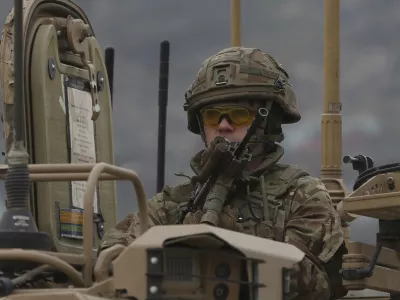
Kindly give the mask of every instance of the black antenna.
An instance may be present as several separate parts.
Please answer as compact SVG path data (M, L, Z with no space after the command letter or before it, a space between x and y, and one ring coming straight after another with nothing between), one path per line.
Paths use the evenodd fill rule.
M169 65L170 45L169 41L162 41L160 49L160 59L159 82L159 116L158 139L158 150L157 173L157 193L161 192L164 185L165 169L165 151L166 129L167 103L168 105L168 89L169 69Z
M18 248L50 251L51 247L51 240L49 235L43 232L39 232L33 217L29 209L28 202L30 186L28 166L29 160L29 155L24 144L24 95L25 91L24 82L24 49L23 26L23 0L14 0L14 22L15 26L14 35L14 74L15 78L14 91L14 136L12 146L7 155L8 168L5 181L6 199L6 206L7 210L4 212L0 222L0 248ZM9 269L16 270L23 269L27 269L27 262L0 262L0 270Z
M113 93L114 73L114 69L115 53L115 49L112 47L107 47L105 50L105 63L108 77L110 89L111 99L111 105L113 109Z

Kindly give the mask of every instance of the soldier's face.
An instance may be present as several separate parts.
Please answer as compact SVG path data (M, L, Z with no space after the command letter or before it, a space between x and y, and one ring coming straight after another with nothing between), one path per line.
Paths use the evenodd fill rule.
M257 103L251 103L244 101L229 104L225 103L221 105L206 106L202 111L202 116L207 144L209 144L215 137L220 136L226 138L232 142L239 142L243 139L247 132L247 128L251 125L257 110L261 106Z

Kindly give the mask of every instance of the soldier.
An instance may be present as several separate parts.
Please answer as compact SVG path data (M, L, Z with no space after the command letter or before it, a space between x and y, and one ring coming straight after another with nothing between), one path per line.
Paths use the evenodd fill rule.
M228 200L220 219L219 226L232 230L237 230L245 233L292 244L301 249L306 255L305 259L296 266L296 274L292 280L292 287L298 294L297 299L336 299L347 294L342 286L339 271L341 267L341 257L346 251L341 221L322 182L296 166L277 164L283 154L283 149L279 144L283 139L281 124L297 123L300 119L299 108L288 74L272 56L257 49L251 48L234 47L225 49L205 60L198 73L196 78L185 94L186 102L184 106L188 116L188 130L201 136L206 146L217 136L222 136L232 142L241 142L259 107L265 107L269 112L267 121L262 125L251 144L252 152L252 161L246 166L243 176L246 180L235 182L236 190ZM181 210L187 203L193 188L188 182L174 187L165 186L163 190L148 202L151 224L162 225L175 223ZM138 234L139 215L132 213L106 234L100 247L100 251L117 243L126 245L133 241ZM193 157L190 164L195 174L199 174L203 164L202 159L206 150L202 150ZM203 212L199 210L195 213L187 213L184 224L199 223Z

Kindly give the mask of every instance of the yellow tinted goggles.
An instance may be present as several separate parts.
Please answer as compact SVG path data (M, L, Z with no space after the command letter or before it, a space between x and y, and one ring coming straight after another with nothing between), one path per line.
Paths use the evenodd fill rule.
M210 108L204 109L201 113L203 121L205 125L217 126L220 122L222 116L228 116L231 123L235 125L250 125L253 120L255 116L255 112L253 112L246 108L240 107L234 107L232 108Z

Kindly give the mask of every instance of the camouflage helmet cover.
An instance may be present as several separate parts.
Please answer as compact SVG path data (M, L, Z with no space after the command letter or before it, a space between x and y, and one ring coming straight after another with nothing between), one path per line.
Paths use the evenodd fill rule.
M275 60L272 56L256 48L232 47L222 50L204 61L195 79L188 89L185 94L186 103L183 105L188 114L188 130L199 135L200 131L197 115L201 108L207 105L211 104L227 102L240 99L251 99L270 100L274 101L282 107L283 111L283 124L296 123L301 118L297 101L294 91L289 81L289 76L280 63Z

